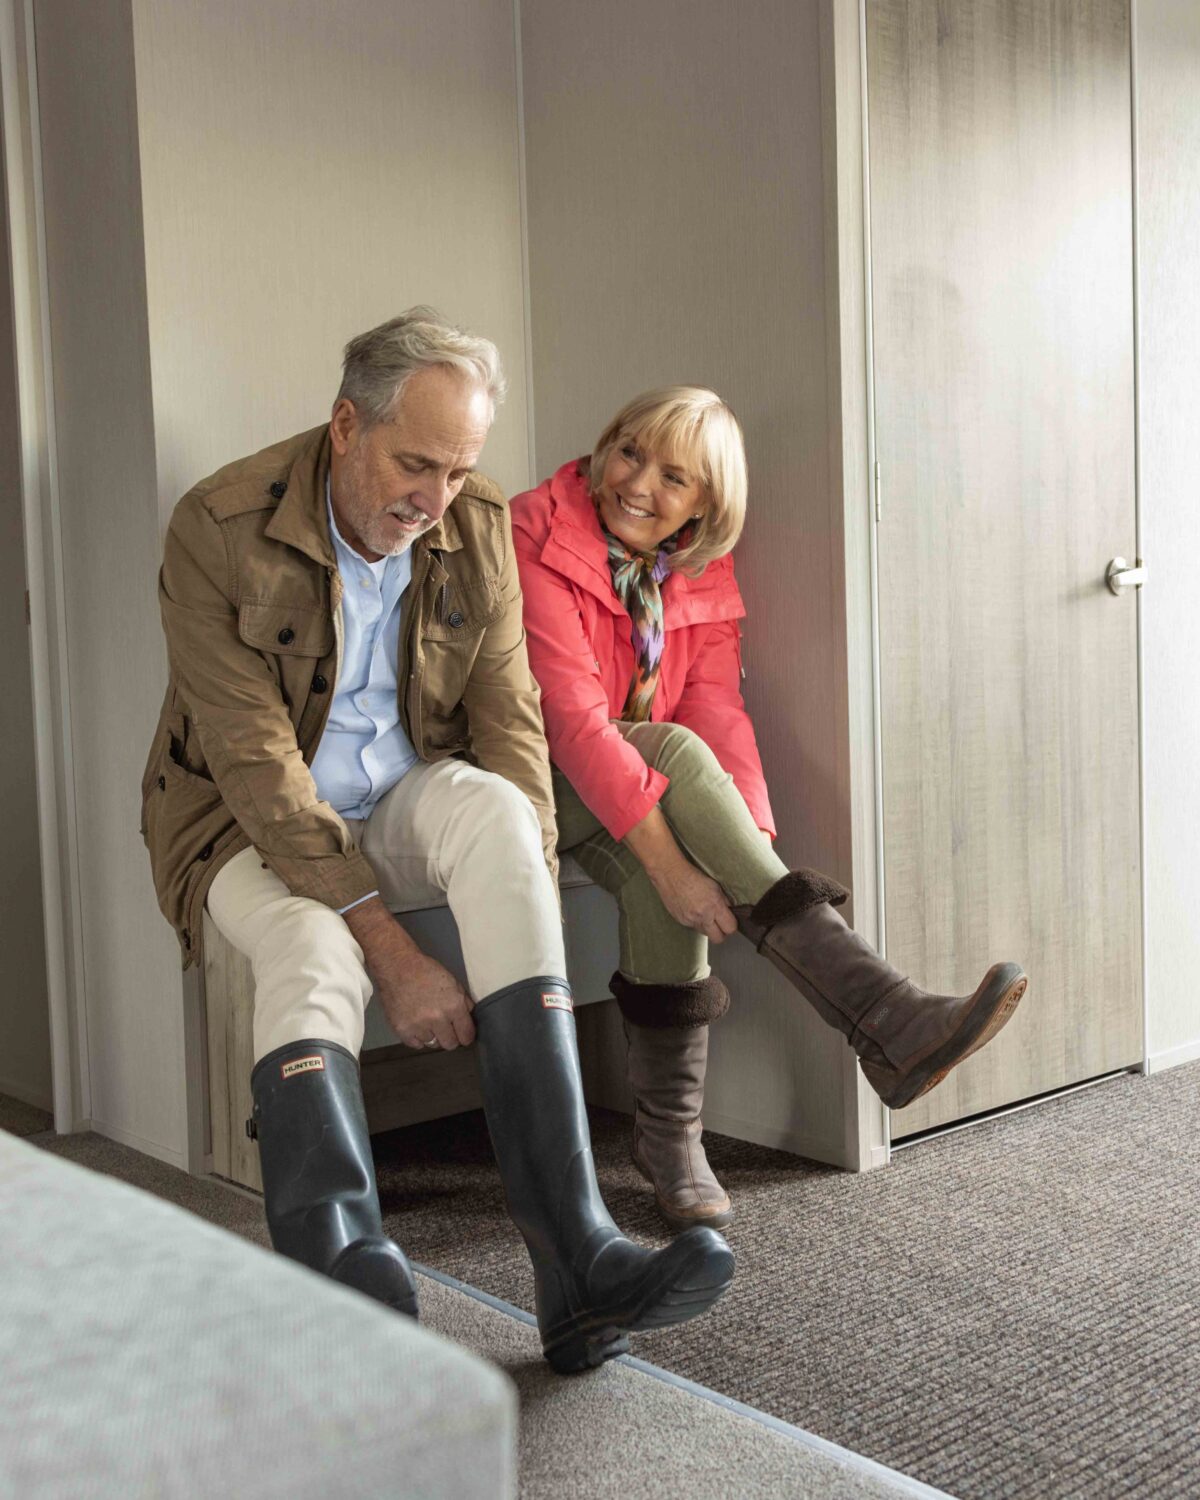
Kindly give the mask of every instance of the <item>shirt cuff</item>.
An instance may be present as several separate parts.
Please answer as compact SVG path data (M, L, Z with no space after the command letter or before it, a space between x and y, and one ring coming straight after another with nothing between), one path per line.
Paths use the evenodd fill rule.
M356 907L373 898L379 895L379 891L375 890L361 897L345 906L337 908L337 914L343 915Z

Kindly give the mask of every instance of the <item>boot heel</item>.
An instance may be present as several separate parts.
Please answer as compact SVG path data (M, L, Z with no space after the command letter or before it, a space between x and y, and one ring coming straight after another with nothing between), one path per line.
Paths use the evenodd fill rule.
M590 1333L576 1333L544 1350L544 1356L558 1374L577 1373L596 1368L609 1359L629 1353L629 1338L613 1327Z

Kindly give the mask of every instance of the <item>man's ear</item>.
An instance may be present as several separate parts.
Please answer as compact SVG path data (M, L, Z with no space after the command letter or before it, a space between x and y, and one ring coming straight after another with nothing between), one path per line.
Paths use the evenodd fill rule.
M340 398L335 404L331 417L330 426L331 441L334 452L340 457L344 457L361 426L360 418L352 401L347 398Z

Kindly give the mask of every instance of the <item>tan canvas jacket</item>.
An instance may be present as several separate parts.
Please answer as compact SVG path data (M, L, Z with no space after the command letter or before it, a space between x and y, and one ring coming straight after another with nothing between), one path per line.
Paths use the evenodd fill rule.
M324 493L330 453L328 428L322 426L231 464L198 484L175 507L165 542L159 593L169 661L169 683L142 782L141 830L149 849L158 902L179 936L186 967L199 958L201 912L212 878L232 856L252 843L291 891L339 909L376 889L377 879L333 807L319 800L309 769L327 718L341 663L341 581L328 528ZM418 755L427 762L457 755L505 777L526 792L540 817L548 866L557 874L553 798L537 688L528 667L509 515L504 497L492 482L473 474L436 527L413 542L413 576L402 602L399 688L402 723Z

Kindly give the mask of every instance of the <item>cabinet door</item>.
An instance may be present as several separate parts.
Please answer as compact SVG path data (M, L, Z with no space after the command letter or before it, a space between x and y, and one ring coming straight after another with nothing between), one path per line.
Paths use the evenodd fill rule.
M882 481L878 532L887 954L895 965L935 992L969 992L992 960L1017 959L1028 969L1031 988L1009 1028L923 1100L891 1119L895 1138L1137 1063L1142 1055L1137 606L1133 591L1116 598L1104 584L1110 559L1135 557L1132 219L1128 3L1122 0L871 0L866 3L877 449Z

